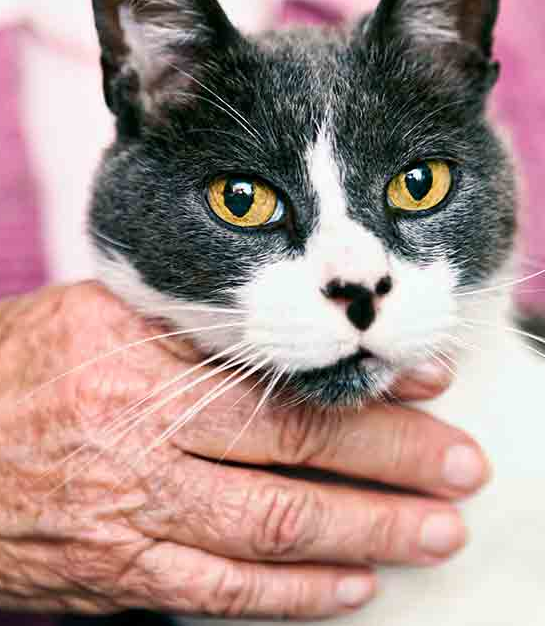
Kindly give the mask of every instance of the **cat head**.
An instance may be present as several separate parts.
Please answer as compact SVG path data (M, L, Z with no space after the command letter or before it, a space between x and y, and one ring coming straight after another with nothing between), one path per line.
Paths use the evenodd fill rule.
M93 0L102 53L106 100L117 121L117 139L106 155L95 186L90 229L99 254L102 279L115 291L148 316L167 318L176 328L194 329L193 338L206 353L244 349L260 366L284 372L302 394L322 404L357 402L385 389L395 375L439 349L448 350L468 300L459 295L488 284L507 265L515 231L513 174L509 160L485 118L486 99L499 71L491 56L498 0L382 0L374 14L345 30L303 30L246 37L233 27L216 0Z

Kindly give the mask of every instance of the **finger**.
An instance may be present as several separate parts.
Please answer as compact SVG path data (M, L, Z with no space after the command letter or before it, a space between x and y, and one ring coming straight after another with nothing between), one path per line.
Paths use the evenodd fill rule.
M280 429L275 437L271 432L271 455L274 460L289 465L297 463L372 481L451 499L460 499L481 488L489 479L490 467L480 447L465 433L415 409L376 404L363 413L356 413L318 416L306 411L297 416L287 415L277 422Z
M124 584L136 592L127 596L127 604L182 614L195 614L234 618L288 618L300 620L319 619L341 615L359 608L371 599L375 591L375 578L368 570L351 570L338 567L299 566L286 566L240 563L213 556L204 552L167 543L158 543L154 548L142 554L124 580Z
M390 392L393 398L403 401L409 401L426 400L431 399L445 392L448 388L452 381L453 375L453 371L445 366L434 362L426 363L417 368L407 372L396 381Z
M271 404L255 417L251 418L255 405L244 403L232 410L230 405L222 402L200 416L189 429L184 429L176 441L185 450L210 458L222 459L225 455L231 461L262 465L267 464L318 468L359 479L369 480L452 499L467 497L482 487L490 478L490 466L482 450L476 442L463 432L422 412L401 406L373 405L361 411L330 412L314 411L309 407L292 410L277 408Z
M327 563L360 566L373 562L426 566L438 563L461 548L465 542L465 530L458 511L447 503L424 498L369 492L337 485L313 483L246 469L215 466L203 460L194 459L183 463L181 470L172 469L168 485L159 490L150 504L153 512L139 511L131 520L131 524L148 537L188 545L240 560L298 563ZM177 471L183 472L177 480L173 474Z
M308 407L292 409L279 407L270 401L255 415L263 395L263 389L256 387L255 379L242 380L235 375L223 386L225 374L214 376L212 370L206 368L189 374L183 381L185 392L173 407L164 412L166 426L173 424L173 415L179 414L180 429L172 437L185 451L209 458L225 459L246 463L314 467L361 479L371 480L448 498L458 499L474 493L486 483L490 476L490 467L480 447L465 433L416 410L385 405L370 406L362 411L326 412ZM192 407L197 407L196 414L192 416ZM180 375L178 362L176 373Z

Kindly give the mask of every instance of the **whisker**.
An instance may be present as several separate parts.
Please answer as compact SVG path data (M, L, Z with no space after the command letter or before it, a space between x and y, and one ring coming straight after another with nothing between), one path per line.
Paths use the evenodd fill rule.
M265 390L262 397L245 425L229 447L222 456L218 463L219 464L223 463L232 452L236 446L241 440L250 427L254 420L261 410L273 392L276 385L288 369L286 366L284 369L278 372L274 376Z
M189 409L185 412L154 442L143 451L138 457L137 462L144 460L145 457L182 429L186 425L199 413L218 398L243 382L265 366L270 362L270 358L267 357L233 382L230 382L248 367L248 363L246 363L238 370L224 380L215 387ZM259 353L253 357L260 357Z
M212 313L231 314L236 315L247 314L243 309L230 308L212 307L205 304L201 305L187 305L183 304L179 305L174 304L163 307L154 308L154 311L160 312L167 311L186 311Z
M266 371L264 375L246 392L231 406L227 412L228 415L231 411L235 408L258 387L271 375L271 371Z
M540 357L545 359L545 353L544 353L537 349L532 346L528 345L529 344L524 344L526 349L532 352Z
M469 351L473 350L478 351L484 354L485 351L483 347L472 344L461 338L457 336L449 334L445 334L447 338L453 343L459 347L463 348Z
M441 105L443 106L438 107L429 113L425 116L402 137L402 141L405 141L414 131L420 127L425 123L437 115L445 109L461 105L465 103L467 99L460 99Z
M296 396L292 400L279 405L279 409L292 409L297 407L303 404L315 396L315 391L308 392L307 394L302 395L301 389L294 394Z
M92 227L89 227L89 232L94 235L99 239L116 247L121 248L128 250L134 250L133 246L123 243L104 234L98 230Z
M411 107L414 103L420 99L420 95L417 91L407 101L398 113L403 114L399 120L395 125L388 137L387 143L391 142L395 136L395 135L405 122L412 113Z
M247 366L247 358L243 358L243 353L252 349L251 347L240 354L237 354L225 363L220 365L191 383L182 388L177 390L167 397L154 405L139 416L130 419L133 423L121 436L124 437L132 431L149 416L156 413L162 408L194 388L210 379L240 365ZM133 422L136 418L137 422ZM106 450L111 447L110 445Z
M247 344L241 343L229 348L222 352L207 359L157 388L153 390L138 402L132 405L115 417L113 423L109 425L99 433L100 438L105 438L116 433L118 430L139 417L138 415L127 418L132 413L140 408L148 401L159 395L191 374L241 348ZM49 476L78 455L82 453L93 446L93 442L87 442L79 447L69 455L57 463L50 469L38 478L42 480ZM161 406L153 405L154 411L162 408ZM240 358L244 352L237 354L235 358ZM115 442L117 444L123 437Z
M217 99L229 109L232 113L238 117L240 121L255 133L255 138L259 140L261 138L258 130L235 108L224 99L198 79L174 64L170 63L170 66L177 71L196 83Z
M488 328L496 330L502 330L516 334L528 339L530 339L540 344L545 345L545 338L525 332L521 330L512 328L499 326L494 326L492 325ZM523 342L522 344L524 348L533 353L545 359L545 353L543 353L539 350L530 345L526 342ZM466 323L463 325L471 328L475 328L477 324L482 327L483 323L471 322L473 323Z
M238 367L242 362L246 367L246 360L241 361L238 354L229 361L215 368L210 372L171 394L166 398L155 404L142 413L127 420L119 426L129 426L106 445L101 447L100 451L80 468L65 479L65 481L46 495L50 496L62 489L80 475L94 463L115 446L133 431L148 417L152 415L171 402L207 380L224 372L233 367ZM184 377L190 374L185 372ZM92 444L86 444L89 448Z
M516 334L525 338L530 339L538 343L545 345L545 338L516 328L489 323L478 320L474 320L465 318L461 318L463 323L462 325L471 327L480 326L490 328L490 329L501 330Z
M271 400L275 400L281 396L281 395L292 380L295 374L295 372L291 372L285 379L283 383L277 390L277 391ZM286 372L289 368L289 366L286 370Z
M256 142L257 141L250 140L246 137L233 132L212 128L204 129L206 128L193 128L185 132L188 134L203 133L208 133L225 135L230 137L244 142L248 142L251 146L257 149L261 152L264 152L263 147Z
M456 372L444 361L435 353L431 351L426 350L427 353L430 358L438 363L443 367L451 374L455 377L456 377Z
M545 274L545 269L526 277L510 282L493 287L480 289L478 290L467 292L455 294L456 298L463 297L504 290L518 285L526 283L532 280Z
M436 352L443 358L454 365L454 367L459 368L459 365L457 361L450 355L446 352L438 348L436 348Z
M42 384L21 399L15 402L14 406L18 407L34 397L49 386L53 385L69 376L77 373L102 361L113 357L134 348L140 347L160 340L216 330L220 330L244 326L244 323L230 323L228 324L222 324L166 333L121 346L92 358L54 378Z
M178 91L169 94L173 96L186 97L206 102L224 113L230 117L254 139L258 141L259 137L254 134L251 130L226 108L220 105L209 98L204 96L189 92Z

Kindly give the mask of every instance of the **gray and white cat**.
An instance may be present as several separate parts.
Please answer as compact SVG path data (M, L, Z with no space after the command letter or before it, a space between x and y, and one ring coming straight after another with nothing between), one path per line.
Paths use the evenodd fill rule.
M387 570L380 598L362 613L342 621L373 626L543 626L545 622L545 486L544 423L540 414L545 367L505 326L515 231L515 187L512 163L485 116L486 98L499 73L491 55L498 0L383 0L376 11L351 29L270 33L252 39L242 35L228 21L216 0L93 0L102 49L106 99L117 120L117 140L107 154L96 182L91 221L103 281L145 315L164 314L176 329L235 322L239 325L194 336L203 353L218 352L245 341L303 398L323 406L360 403L387 390L397 374L434 354L448 367L451 358L459 362L459 378L448 394L426 408L473 433L493 458L497 476L486 492L466 507L473 542L461 557L439 570Z

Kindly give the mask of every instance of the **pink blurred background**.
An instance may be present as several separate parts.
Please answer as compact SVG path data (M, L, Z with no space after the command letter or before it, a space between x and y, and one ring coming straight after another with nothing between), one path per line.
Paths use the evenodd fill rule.
M101 152L112 137L112 121L103 104L97 49L89 0L54 2L50 0L0 0L0 296L22 293L48 282L77 280L93 276L92 257L84 236L85 211L92 175ZM525 276L545 269L545 208L541 195L541 177L545 171L545 5L542 0L503 0L495 53L502 63L502 77L494 97L493 114L508 135L519 159L523 193L521 244L521 271ZM376 4L374 0L320 0L304 2L287 0L223 0L226 9L237 24L248 31L300 22L317 23L353 19ZM545 315L545 278L543 274L520 288L519 299L524 310ZM0 614L0 626L42 626L45 622Z

